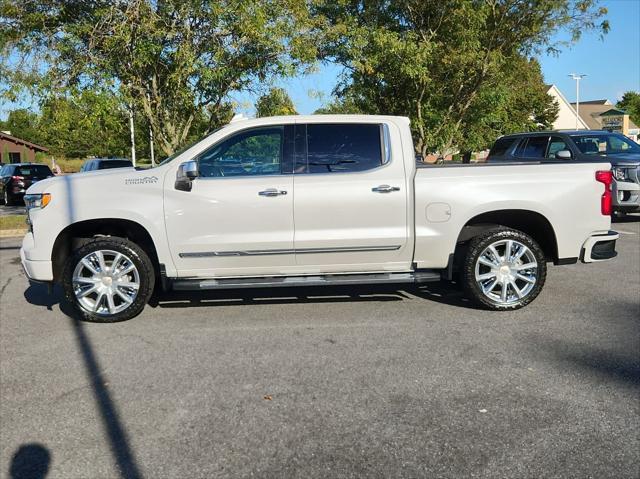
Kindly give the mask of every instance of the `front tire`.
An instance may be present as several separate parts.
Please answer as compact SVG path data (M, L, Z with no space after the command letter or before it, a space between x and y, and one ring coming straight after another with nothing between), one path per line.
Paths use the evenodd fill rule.
M153 291L155 279L153 264L145 252L135 243L119 237L97 237L79 247L66 261L62 279L65 298L72 305L83 320L94 322L108 323L122 321L133 318L143 310Z
M467 296L484 309L498 310L514 310L524 307L535 299L543 287L546 277L546 259L544 253L536 242L528 235L520 231L503 227L489 230L473 238L470 243L463 261L462 276L463 287Z

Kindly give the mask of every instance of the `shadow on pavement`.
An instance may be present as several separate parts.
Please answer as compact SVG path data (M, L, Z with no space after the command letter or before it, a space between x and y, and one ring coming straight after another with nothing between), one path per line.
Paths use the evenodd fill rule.
M570 342L539 334L529 334L526 338L527 347L538 356L564 370L596 376L631 386L635 388L640 388L640 324L640 308L637 302L630 301L621 303L611 308L609 326L609 337L596 346L579 342Z
M331 286L317 287L281 287L275 288L193 291L174 291L160 293L156 292L148 304L152 307L171 308L257 305L262 304L298 304L321 303L378 302L403 301L418 298L459 307L471 307L469 303L461 294L450 285L442 283L429 283L422 285Z
M44 479L48 473L51 460L51 455L48 449L42 445L37 443L23 444L17 449L12 458L9 473L11 479Z
M103 428L108 438L111 452L123 479L138 479L142 477L139 471L128 437L126 430L119 416L117 405L113 400L107 384L106 378L102 375L99 361L94 351L91 341L86 332L84 323L80 321L73 310L63 300L62 290L57 285L49 295L46 285L32 283L29 288L25 291L24 296L29 303L47 307L50 311L54 305L59 304L62 312L69 317L78 347L81 353L87 377L91 384L94 397L102 422Z
M298 287L197 291L175 291L163 292L156 290L149 303L149 307L174 308L205 307L247 305L274 304L340 303L345 302L376 302L403 301L417 298L462 308L475 308L453 284L441 282L435 282L418 285L389 285ZM69 316L74 314L72 309L64 304L62 289L56 285L53 290L53 294L49 294L45 285L32 283L23 295L30 304L46 307L49 311L57 304L61 305L61 311Z

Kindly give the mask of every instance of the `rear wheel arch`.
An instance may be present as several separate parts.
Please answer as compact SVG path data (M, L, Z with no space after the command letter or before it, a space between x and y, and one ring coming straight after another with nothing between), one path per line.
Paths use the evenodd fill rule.
M134 221L116 218L101 218L76 222L63 229L58 235L54 243L51 256L54 281L59 283L67 259L81 246L95 237L110 236L124 238L138 245L147 255L153 264L156 275L159 276L160 269L157 251L152 236L145 227Z
M540 247L544 253L547 261L558 261L558 252L557 239L553 227L547 218L541 214L532 210L514 209L498 210L482 213L470 219L462 228L456 243L458 247L467 243L475 237L491 229L498 227L504 227L521 231L531 237Z

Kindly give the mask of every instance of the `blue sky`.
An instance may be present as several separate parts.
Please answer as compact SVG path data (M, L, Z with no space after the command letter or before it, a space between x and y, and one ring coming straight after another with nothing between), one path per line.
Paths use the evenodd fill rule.
M612 31L601 40L596 33L584 34L579 43L562 51L558 57L544 55L539 58L546 82L556 84L570 101L575 101L575 82L567 76L573 72L588 75L581 83L581 101L607 98L615 103L625 91L633 90L640 91L640 0L602 0L601 5L608 8L608 16ZM319 65L314 73L276 83L288 91L300 114L310 114L329 99L341 70L336 65ZM239 104L238 110L248 115L253 115L253 106L256 96L244 94L234 97ZM0 104L0 117L5 117L8 110L18 107L18 105Z

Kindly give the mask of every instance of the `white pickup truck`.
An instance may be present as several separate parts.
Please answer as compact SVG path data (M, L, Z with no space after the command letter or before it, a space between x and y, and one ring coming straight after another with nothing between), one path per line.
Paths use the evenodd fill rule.
M547 263L564 264L599 261L614 258L617 233L610 231L611 175L609 163L455 165L438 167L416 164L408 118L385 116L335 115L277 117L235 121L151 169L119 169L69 175L40 181L28 189L26 201L31 229L22 241L21 258L27 276L34 281L62 283L66 298L86 320L105 322L125 320L141 312L157 284L166 289L205 289L278 286L424 282L455 279L478 306L498 310L512 310L530 303L539 293L545 281Z

